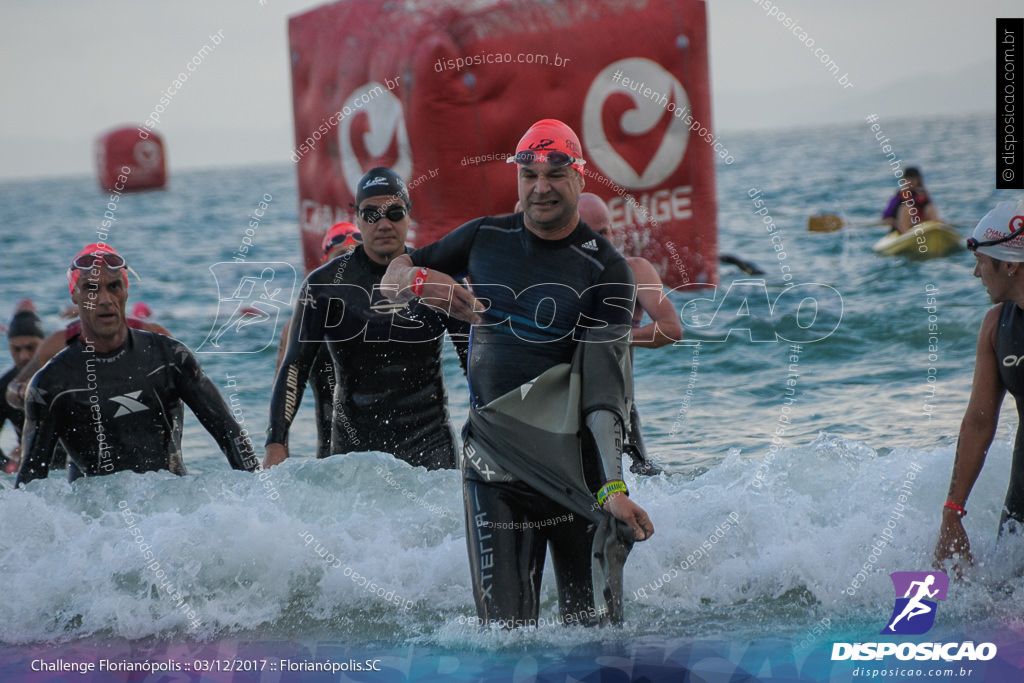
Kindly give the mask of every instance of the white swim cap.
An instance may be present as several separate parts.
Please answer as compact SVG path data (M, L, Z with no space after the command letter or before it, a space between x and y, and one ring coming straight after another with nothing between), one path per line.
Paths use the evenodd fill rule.
M981 219L975 228L968 243L968 248L998 260L1009 262L1024 262L1024 200L1001 202ZM984 243L1003 239L1016 232L1016 237L995 245L984 246ZM975 246L971 243L981 243L982 246Z

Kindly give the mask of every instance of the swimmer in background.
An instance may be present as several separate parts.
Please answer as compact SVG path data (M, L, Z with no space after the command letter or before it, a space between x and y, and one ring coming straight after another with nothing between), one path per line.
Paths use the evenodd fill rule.
M10 383L32 358L45 336L41 321L31 301L26 299L19 303L6 329L9 351L14 365L0 377L0 390L5 392ZM10 422L18 441L17 445L7 454L0 450L0 468L8 474L16 472L21 459L21 445L22 427L25 419L24 412L4 402L0 407L0 431L6 422Z
M663 284L655 268L648 260L641 257L626 257L637 287L637 294L632 323L631 346L651 349L663 347L682 339L682 326L678 315L671 301L664 295ZM581 193L578 207L580 219L601 236L607 240L621 253L623 239L619 231L613 231L610 213L602 199L593 193ZM641 423L634 399L630 416L630 427L624 449L633 461L629 470L635 474L658 475L662 470L647 458L641 432ZM646 325L641 325L645 314L652 320Z

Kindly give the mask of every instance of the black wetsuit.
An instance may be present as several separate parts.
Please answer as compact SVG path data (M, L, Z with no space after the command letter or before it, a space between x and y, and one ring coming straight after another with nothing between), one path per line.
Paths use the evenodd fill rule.
M315 418L317 430L317 458L323 459L333 454L331 446L334 409L334 388L336 383L334 372L334 367L327 349L322 344L310 369L308 383L313 395Z
M244 435L212 381L206 376L190 351L181 343L169 337L128 328L124 345L109 353L91 352L79 336L35 375L27 391L25 432L27 447L17 480L18 485L46 476L58 441L64 446L72 463L88 477L128 470L139 472L169 470L179 475L186 474L180 446L184 402L219 444L234 469L256 470L257 460L248 437Z
M1014 396L1017 406L1019 424L1013 453L1009 484L1004 504L1004 509L1000 524L1000 531L1006 529L1006 522L1010 519L1014 520L1018 526L1024 525L1024 312L1013 302L1005 302L1002 307L996 338L996 352L999 363L1000 377L1007 391Z
M19 443L21 442L22 427L24 420L24 412L10 405L2 398L6 392L9 384L19 373L19 368L13 366L5 373L0 378L0 432L8 421L12 424L14 431ZM1 448L0 451L0 471L4 470L10 461Z
M582 222L566 239L542 240L526 228L521 213L499 218L487 217L466 224L412 254L413 264L436 269L457 278L468 277L476 297L489 307L472 331L468 375L473 405L478 407L525 385L555 365L572 362L579 325L593 325L595 320L629 328L633 309L608 306L609 287L628 301L634 296L633 279L626 260ZM590 556L594 528L584 519L505 472L495 476L489 465L479 465L469 451L463 461L467 539L478 617L483 621L517 625L537 619L546 545L551 547L562 617L584 623L595 623L583 611L593 603ZM607 480L596 461L586 477L594 492ZM572 521L551 523L568 515Z
M441 357L444 333L449 332L464 366L469 326L417 301L406 307L392 305L378 288L387 267L371 260L361 245L311 273L304 282L291 323L287 351L276 380L271 401L267 443L287 444L288 432L313 365L325 342L334 371L334 407L331 452L385 451L413 465L434 469L456 467L456 441L449 417Z

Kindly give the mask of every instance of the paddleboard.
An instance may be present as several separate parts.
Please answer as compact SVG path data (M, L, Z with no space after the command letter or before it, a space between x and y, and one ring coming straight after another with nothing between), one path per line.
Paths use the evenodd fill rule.
M964 249L964 241L959 232L950 226L936 221L928 221L922 223L907 233L901 235L894 232L888 234L876 242L872 248L875 253L884 256L901 256L906 258L921 259L940 257Z

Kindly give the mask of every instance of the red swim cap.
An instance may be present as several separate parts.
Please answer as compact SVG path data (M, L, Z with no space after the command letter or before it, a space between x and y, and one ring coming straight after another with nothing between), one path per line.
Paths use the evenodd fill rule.
M111 247L104 243L95 243L86 246L72 259L71 266L67 272L69 284L69 291L73 291L82 272L91 271L91 263L86 264L82 257L89 255L95 255L102 260L109 269L120 270L124 278L126 289L129 285L125 260ZM105 255L111 255L111 259L101 259Z
M561 152L573 158L575 162L570 165L582 174L582 167L584 163L582 156L582 149L578 138L574 131L563 122L553 119L544 119L533 124L520 140L516 147L516 154L532 151L541 155L545 152Z
M322 258L325 260L330 250L339 245L346 246L360 244L362 241L362 237L357 227L351 223L345 222L340 222L332 226L326 234L322 242Z
M151 317L152 313L150 307L145 302L139 301L134 304L131 314L134 318L145 319Z

